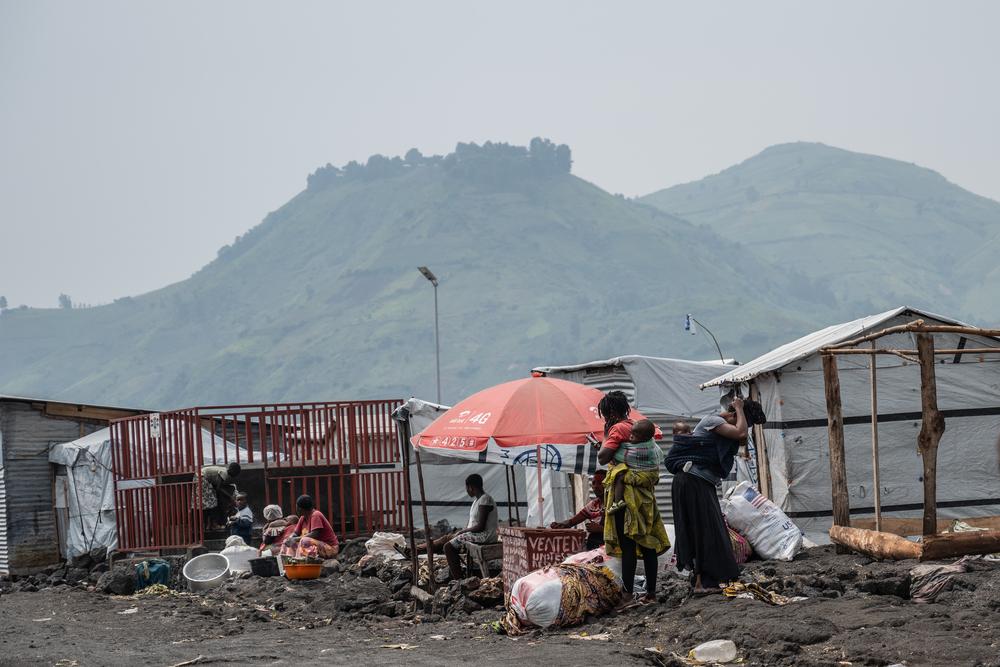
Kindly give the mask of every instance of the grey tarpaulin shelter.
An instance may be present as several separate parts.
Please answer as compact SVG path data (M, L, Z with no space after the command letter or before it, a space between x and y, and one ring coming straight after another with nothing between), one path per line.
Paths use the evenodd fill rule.
M695 361L634 355L627 355L607 359L572 365L538 367L533 370L547 376L585 384L606 392L617 390L623 391L636 409L659 426L664 436L660 446L668 447L672 441L672 423L678 420L693 422L720 409L720 395L718 391L701 391L700 386L735 364L735 362ZM665 522L672 523L671 490L671 476L662 470L660 483L655 487L658 506ZM751 470L741 470L753 481L755 472Z
M907 307L899 308L826 328L786 344L702 385L706 387L749 385L752 395L758 394L769 420L760 430L759 454L762 488L812 540L829 542L827 531L832 523L831 483L823 373L819 349L922 318L927 324L962 325L956 320ZM940 360L936 367L938 403L948 425L938 450L937 506L941 517L991 516L1000 514L1000 477L997 473L996 439L1000 433L1000 358L996 355L957 354ZM922 461L915 444L921 421L920 373L918 363L891 355L878 355L877 376L881 503L884 516L919 516L922 509ZM852 516L871 517L874 511L872 480L870 371L868 354L838 358L847 461L847 482ZM938 349L955 349L1000 346L1000 339L936 332L933 342ZM903 332L878 339L879 348L914 349L913 334Z

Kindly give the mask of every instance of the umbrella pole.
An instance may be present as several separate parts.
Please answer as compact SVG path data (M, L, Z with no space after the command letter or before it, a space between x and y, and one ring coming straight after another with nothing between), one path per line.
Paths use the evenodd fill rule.
M431 538L431 533L427 510L424 482L422 470L420 451L418 446L415 450L415 457L417 468L423 520L425 528L425 542L428 559L429 579L429 587L431 592L435 592L436 586L434 563L433 542ZM418 557L414 548L414 558ZM415 586L417 581L413 581Z
M510 466L511 482L512 480L514 503L514 509L517 522L517 526L521 526L521 522L519 510L519 501L516 476L516 472L514 468Z
M536 464L537 486L539 513L539 525L544 527L544 500L542 490L542 477L541 454L541 449L540 445L536 445Z
M505 472L505 477L507 492L508 520L508 524L510 526L512 509L511 504L511 466L504 466Z

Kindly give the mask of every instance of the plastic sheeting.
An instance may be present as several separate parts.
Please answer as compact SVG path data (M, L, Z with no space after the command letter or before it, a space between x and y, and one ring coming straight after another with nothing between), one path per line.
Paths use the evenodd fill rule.
M583 377L588 369L616 366L622 366L630 377L635 388L634 405L640 412L668 415L693 419L718 411L720 406L718 393L700 391L700 385L709 382L731 365L717 361L694 361L633 355L627 355L610 359L569 366L538 367L533 370L559 378L583 382Z
M771 368L754 379L769 420L764 429L772 484L771 498L815 542L829 542L827 532L832 520L831 484L824 383L819 348L861 335L860 321L867 331L877 331L921 318L931 323L952 324L956 321L909 309L899 309L865 319L832 327L784 346L740 368L738 377L733 373L717 379L743 380L747 368ZM940 518L974 517L1000 514L1000 485L996 446L1000 430L1000 355L965 355L958 357L939 357L936 372L939 408L944 412L946 428L938 449L937 496ZM921 421L919 365L894 356L879 354L877 370L881 502L884 516L920 516L922 504L922 460L915 444ZM851 355L838 358L845 440L849 498L853 516L872 516L874 504L871 444L871 406L869 356ZM1000 340L968 336L963 344L958 334L934 334L935 347L945 349L1000 346ZM914 335L906 332L877 339L879 348L915 349ZM776 359L778 350L795 348L798 352L783 357L792 360L776 368L764 358ZM811 354L800 355L806 348L814 348Z
M71 442L54 445L49 449L49 462L66 466L67 472L68 524L63 556L68 559L99 547L106 547L110 550L117 546L117 530L115 514L115 485L112 470L112 451L109 428L105 428ZM202 429L203 461L207 464L213 461L211 447L212 433ZM122 487L153 486L154 480L129 480L121 483ZM237 448L232 442L225 442L230 458L235 461ZM221 447L221 439L215 437L216 449Z

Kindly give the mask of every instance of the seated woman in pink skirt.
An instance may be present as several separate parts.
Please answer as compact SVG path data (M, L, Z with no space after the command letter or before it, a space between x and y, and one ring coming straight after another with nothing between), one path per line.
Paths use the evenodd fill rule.
M286 539L281 554L297 558L326 559L333 558L339 553L339 545L338 540L327 518L315 508L313 499L308 495L303 495L298 498L296 503L299 514L299 520L291 536Z

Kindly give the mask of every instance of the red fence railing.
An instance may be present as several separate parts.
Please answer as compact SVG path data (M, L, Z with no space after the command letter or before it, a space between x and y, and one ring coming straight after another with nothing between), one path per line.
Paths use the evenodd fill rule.
M405 530L410 519L405 509L404 474L397 443L396 424L390 414L402 402L392 400L197 407L165 413L142 415L114 421L111 426L119 550L130 551L186 547L204 542L201 472L203 466L239 463L246 470L262 470L266 502L292 509L296 495L308 492L343 537L352 537L382 529Z

